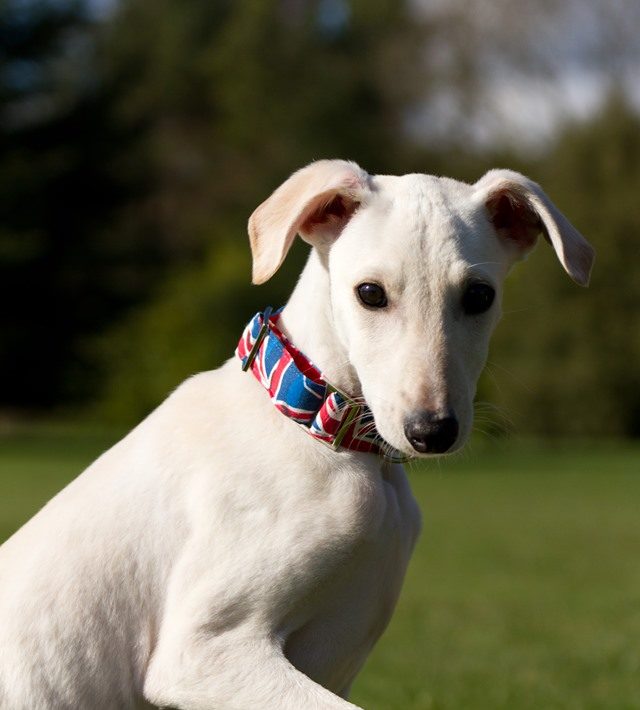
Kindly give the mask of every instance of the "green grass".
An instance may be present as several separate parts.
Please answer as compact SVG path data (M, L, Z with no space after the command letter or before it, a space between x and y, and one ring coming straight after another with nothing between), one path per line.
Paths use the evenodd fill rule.
M117 440L118 433L95 430L85 427L62 425L39 425L0 431L0 542L8 537L58 491L85 468L93 459Z
M607 709L640 708L640 448L622 447L553 449L508 446L413 473L411 481L424 513L425 524L399 606L390 627L354 687L353 699L370 710L501 709Z
M352 700L370 710L536 709L615 710L640 708L640 447L629 445L576 445L553 448L504 442L449 461L411 470L412 485L424 511L424 527L394 619L354 686ZM114 435L79 430L38 428L0 437L0 539L7 536L114 439Z

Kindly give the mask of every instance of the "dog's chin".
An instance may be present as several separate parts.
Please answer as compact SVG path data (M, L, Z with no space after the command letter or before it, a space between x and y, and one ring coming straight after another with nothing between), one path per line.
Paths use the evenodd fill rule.
M441 452L427 452L423 453L417 451L410 446L408 447L411 451L410 458L417 459L433 459L451 456L459 452L463 448L465 443L463 440L459 442L455 442L448 450Z

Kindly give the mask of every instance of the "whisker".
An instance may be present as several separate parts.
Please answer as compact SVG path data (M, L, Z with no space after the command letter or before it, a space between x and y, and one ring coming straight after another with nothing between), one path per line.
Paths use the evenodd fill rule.
M500 265L500 262L494 261L487 261L483 262L478 262L473 264L465 265L464 269L469 270L479 266L490 265Z
M520 386L528 392L531 393L533 392L532 388L519 378L510 370L501 364L494 361L488 361L486 365L490 368L494 368L498 369L502 371L510 377Z

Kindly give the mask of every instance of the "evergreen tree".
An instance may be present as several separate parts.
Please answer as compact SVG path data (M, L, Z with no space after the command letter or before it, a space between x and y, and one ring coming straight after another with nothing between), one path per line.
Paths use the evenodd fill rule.
M96 389L91 354L85 351L86 338L102 329L128 304L139 298L146 286L139 270L132 276L130 267L140 260L136 247L109 229L116 211L124 201L125 184L118 170L117 157L131 142L131 137L114 121L110 111L111 99L94 51L94 38L98 28L84 3L5 0L0 6L0 202L0 295L3 309L0 348L0 389L3 406L37 408L81 399ZM145 260L152 260L154 249L145 250Z

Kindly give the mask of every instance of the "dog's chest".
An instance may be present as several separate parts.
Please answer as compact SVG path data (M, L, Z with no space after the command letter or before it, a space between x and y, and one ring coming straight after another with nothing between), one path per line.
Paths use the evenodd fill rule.
M200 474L192 478L188 487L190 507L194 514L191 526L197 533L188 551L194 564L187 584L207 591L197 611L198 625L216 634L237 634L250 637L267 632L271 638L280 638L290 661L305 674L335 692L343 694L390 619L420 526L420 514L402 466L382 464L378 456L348 452L336 453L318 443L272 409L265 409L262 425L268 422L271 435L253 446L241 436L234 437L225 451L225 460L243 461L242 470L219 468L211 476L210 461L216 460L216 451L198 460Z
M398 597L407 566L420 526L419 512L402 471L398 467L372 489L354 492L344 511L351 518L332 540L331 530L318 547L329 551L325 558L310 558L305 578L312 583L300 585L296 601L284 621L285 652L292 663L310 677L337 693L344 694L374 644L389 622Z

